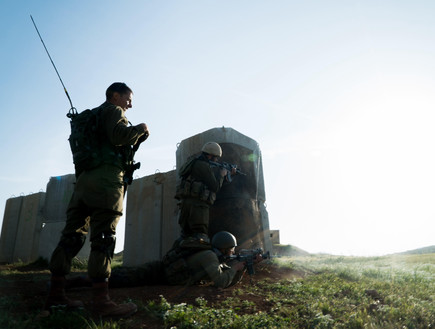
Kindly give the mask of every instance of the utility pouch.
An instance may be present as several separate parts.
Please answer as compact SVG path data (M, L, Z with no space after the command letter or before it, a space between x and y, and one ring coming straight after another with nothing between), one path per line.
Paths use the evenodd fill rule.
M211 204L209 205L213 205L216 200L216 193L214 192L210 192L208 200L208 202Z
M213 205L216 199L216 193L209 191L211 190L205 189L204 189L201 194L200 196L200 200L204 201L211 205Z
M201 201L207 201L209 200L210 192L208 189L204 189L201 193L200 197L199 197Z
M186 180L184 182L184 186L182 186L182 190L183 196L190 196L191 190L191 185L192 185L190 181Z
M181 240L179 244L179 248L184 252L189 252L194 253L198 251L205 250L210 250L211 246L209 237L205 234L199 233L195 233L194 235L186 237Z
M178 186L177 184L175 198L179 200L184 197L190 197L191 195L191 182L188 180L183 179L180 183Z
M193 182L191 185L191 196L194 197L200 197L204 189L204 184L201 182Z

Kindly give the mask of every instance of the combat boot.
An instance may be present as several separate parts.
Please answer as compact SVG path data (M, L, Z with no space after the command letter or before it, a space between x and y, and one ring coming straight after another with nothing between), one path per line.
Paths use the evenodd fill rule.
M137 306L133 303L117 304L110 299L108 289L108 281L102 282L93 283L93 305L92 310L94 314L103 317L112 317L116 318L121 317L127 317L133 314L137 311Z
M69 278L66 280L65 289L66 290L78 288L88 287L92 287L92 280L90 279L86 276L77 276L75 277Z
M51 307L57 306L61 306L72 309L85 307L84 306L83 302L78 300L71 300L66 297L65 292L66 278L63 276L52 276L50 282L49 292L45 304L45 309L49 311Z

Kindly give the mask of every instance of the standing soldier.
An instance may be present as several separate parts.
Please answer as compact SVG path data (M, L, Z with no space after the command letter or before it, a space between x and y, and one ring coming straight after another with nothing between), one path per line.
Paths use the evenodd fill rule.
M216 194L220 189L225 181L228 173L228 169L217 167L211 167L210 162L217 162L222 155L222 150L219 144L215 142L207 142L202 148L201 156L188 160L180 169L179 175L182 180L177 188L176 198L180 200L180 206L179 223L181 227L181 238L193 237L204 242L209 243L208 233L209 223L209 207L213 204L216 199ZM237 169L233 168L231 174L235 174Z
M117 82L109 86L106 92L106 101L96 109L98 117L97 133L100 145L95 151L98 155L98 164L93 163L90 168L86 167L78 173L76 164L76 173L77 179L72 197L67 210L67 220L59 242L52 255L49 266L51 273L51 283L48 297L45 304L46 309L57 305L61 305L72 308L84 306L81 301L69 300L65 295L65 276L70 273L72 259L76 256L84 244L86 236L90 228L91 250L88 265L88 273L93 285L93 312L100 316L128 316L136 312L137 306L132 303L118 305L110 299L108 292L108 282L111 272L111 263L115 247L115 241L116 227L123 211L123 201L125 190L125 174L132 162L132 149L136 150L140 144L148 137L149 133L146 123L142 123L131 127L125 115L126 110L132 107L132 90L124 83Z

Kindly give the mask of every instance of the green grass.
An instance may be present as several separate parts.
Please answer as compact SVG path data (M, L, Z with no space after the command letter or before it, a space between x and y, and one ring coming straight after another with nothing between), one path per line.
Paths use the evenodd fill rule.
M316 274L308 277L304 280L297 283L305 294L300 300L304 299L308 301L310 314L321 314L332 319L330 328L433 328L435 324L435 253L426 255L407 255L365 258L355 257L314 256L292 259L294 266L304 268ZM293 285L286 285L287 290ZM290 291L286 295L293 295Z
M179 303L171 303L162 295L158 301L133 301L138 305L141 316L133 316L128 323L119 321L95 321L86 312L66 313L59 309L54 315L35 322L36 313L41 310L35 309L29 313L23 312L22 317L11 316L11 311L21 308L19 302L12 296L0 296L0 328L89 328L96 329L141 328L144 317L162 324L164 328L339 328L347 329L384 328L418 329L435 327L435 254L423 254L421 255L402 255L378 257L349 257L320 255L288 258L284 257L274 260L279 266L306 274L302 279L284 279L277 281L266 279L260 281L253 277L253 285L237 285L232 291L232 296L213 304L203 298L197 298L193 304ZM0 285L8 282L8 274L5 270L1 275ZM21 271L11 270L14 276ZM255 300L262 300L261 306ZM247 297L256 296L252 299Z
M289 258L281 258L277 260L281 265L301 270L311 274L300 280L283 280L279 282L263 281L251 286L238 288L244 292L262 296L270 305L269 311L258 311L251 314L243 314L247 302L236 297L227 298L226 302L210 307L203 303L196 306L183 304L171 305L163 297L160 305L153 305L154 314L159 306L161 317L167 327L186 328L324 328L433 328L435 324L435 254L429 255L406 255L386 257L373 257L369 258L355 257L316 256ZM249 305L250 309L255 309L255 305Z

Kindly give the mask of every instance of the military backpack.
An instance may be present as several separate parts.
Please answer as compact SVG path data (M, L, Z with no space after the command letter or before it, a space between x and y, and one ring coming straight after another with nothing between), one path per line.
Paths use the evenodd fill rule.
M211 244L203 239L191 236L184 239L180 238L176 240L172 248L167 252L162 261L164 269L165 277L168 283L172 285L187 285L191 283L192 275L191 271L186 261L186 258L200 251L207 250L211 250Z
M99 131L100 109L96 108L91 110L89 109L83 111L79 113L75 112L68 115L71 120L70 122L71 126L71 133L68 140L71 148L76 175L77 178L83 171L91 169L100 165L102 161L100 152L101 146L101 139Z

